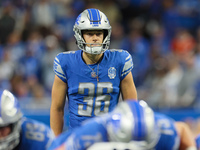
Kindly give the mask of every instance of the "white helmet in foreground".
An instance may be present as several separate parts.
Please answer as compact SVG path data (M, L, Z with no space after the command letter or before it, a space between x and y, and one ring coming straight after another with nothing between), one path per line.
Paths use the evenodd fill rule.
M160 137L160 134L157 126L155 122L154 113L152 109L148 106L146 102L142 100L138 102L139 101L131 100L126 100L128 101L121 102L116 108L113 112L112 118L108 123L107 125L108 135L111 142L114 142L131 143L126 145L131 148L129 149L141 149L141 150L145 149L145 150L153 148L157 143Z
M19 144L20 140L21 122L22 115L21 111L19 107L19 104L17 100L14 96L13 94L6 90L0 90L0 128L9 127L11 128L11 132L7 135L0 138L0 150L11 150L13 149Z

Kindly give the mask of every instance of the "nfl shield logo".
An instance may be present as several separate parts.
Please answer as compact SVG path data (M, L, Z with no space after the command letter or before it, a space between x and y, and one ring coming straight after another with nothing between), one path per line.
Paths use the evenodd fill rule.
M116 75L116 69L114 67L110 67L108 70L108 75L110 79L114 79Z

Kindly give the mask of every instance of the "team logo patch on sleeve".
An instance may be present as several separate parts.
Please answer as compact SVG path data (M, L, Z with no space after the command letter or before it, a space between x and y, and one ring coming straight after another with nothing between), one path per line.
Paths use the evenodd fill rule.
M114 79L116 76L116 69L114 67L110 67L108 70L108 75L110 79Z

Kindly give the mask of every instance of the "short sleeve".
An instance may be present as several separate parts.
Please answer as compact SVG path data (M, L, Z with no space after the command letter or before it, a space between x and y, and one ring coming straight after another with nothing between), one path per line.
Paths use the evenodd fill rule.
M61 56L63 55L59 54L55 57L54 62L53 69L55 73L62 81L66 83L67 81L66 74L65 76L64 72L62 68L61 61Z
M121 80L123 80L133 68L133 64L132 57L127 51L123 51L122 55L121 59L122 57L123 68L121 74Z

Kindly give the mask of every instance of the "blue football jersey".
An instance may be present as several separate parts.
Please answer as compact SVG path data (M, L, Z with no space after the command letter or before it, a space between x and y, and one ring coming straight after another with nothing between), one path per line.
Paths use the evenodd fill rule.
M131 55L127 51L123 50L108 50L104 52L103 58L99 64L88 65L83 61L82 56L82 49L77 51L73 51L65 52L59 54L55 57L54 64L54 72L63 82L67 83L68 87L67 91L69 111L69 128L80 126L81 122L89 118L94 116L98 116L106 113L112 111L117 104L120 92L120 83L133 68L133 64Z
M107 115L103 117L99 117L88 120L81 126L72 130L63 133L58 137L54 140L49 150L56 150L63 149L68 150L72 149L77 150L84 150L96 143L103 142L109 142L106 125L109 120L110 119L111 119L110 115ZM157 144L155 145L154 149L157 150L176 150L179 148L180 142L180 137L179 137L176 129L174 124L174 120L164 115L156 113L155 116L156 124L158 124L158 129L160 132L160 137Z
M79 127L69 131L66 131L59 136L53 141L51 147L50 146L49 150L55 150L61 148L67 150L84 150L88 148L90 146L95 143L102 142L108 142L108 140L107 131L105 127L106 119L101 117L102 118L97 118L99 117L91 119L90 120L85 122L83 126Z
M49 148L50 145L54 138L54 135L51 129L46 125L37 121L31 119L25 118L23 118L22 121L21 133L20 138L20 142L17 148L17 150L44 150L48 148Z
M157 124L160 129L160 134L161 132L160 138L156 146L156 150L175 150L179 149L180 141L180 136L179 138L174 122L175 124L175 121L169 117L165 115L157 113L155 113L155 119Z
M196 145L198 150L200 150L200 134L196 137L195 141L196 139Z

